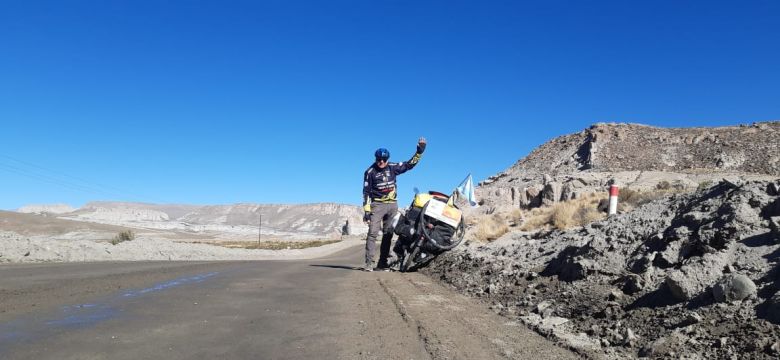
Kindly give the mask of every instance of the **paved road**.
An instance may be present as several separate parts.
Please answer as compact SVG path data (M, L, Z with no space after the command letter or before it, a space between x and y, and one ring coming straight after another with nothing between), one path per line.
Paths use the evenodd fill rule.
M7 359L320 359L497 359L505 358L564 359L577 357L517 324L497 316L479 304L438 285L420 274L368 273L352 270L351 266L360 263L360 249L354 248L319 260L191 263L160 262L17 265L0 265L0 358Z

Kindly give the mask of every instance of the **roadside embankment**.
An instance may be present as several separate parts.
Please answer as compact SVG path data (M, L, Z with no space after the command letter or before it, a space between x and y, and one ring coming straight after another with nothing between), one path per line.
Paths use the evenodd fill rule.
M502 315L519 319L541 333L557 339L582 352L612 359L632 357L713 358L777 358L780 354L780 284L778 278L780 251L780 181L757 181L742 183L723 182L693 194L677 194L651 202L633 211L566 231L511 232L491 243L472 242L443 255L422 271L470 295L483 299Z

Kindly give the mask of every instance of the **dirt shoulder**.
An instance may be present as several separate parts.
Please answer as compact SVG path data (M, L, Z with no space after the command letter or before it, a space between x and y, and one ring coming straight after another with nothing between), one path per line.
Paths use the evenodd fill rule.
M348 291L355 293L359 302L345 305L351 306L350 319L357 324L351 331L350 337L357 338L363 344L358 351L344 354L347 359L379 359L402 358L427 359L575 359L577 355L558 346L528 329L523 324L498 316L483 305L438 284L426 276L418 273L386 273L380 272L368 273L356 272L350 275Z

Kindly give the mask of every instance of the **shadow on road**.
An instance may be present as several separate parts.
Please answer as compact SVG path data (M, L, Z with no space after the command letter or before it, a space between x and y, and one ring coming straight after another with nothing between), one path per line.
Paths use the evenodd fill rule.
M356 270L361 271L359 270L363 270L359 267L340 265L332 265L316 264L312 264L308 266L315 267L319 267L335 269Z

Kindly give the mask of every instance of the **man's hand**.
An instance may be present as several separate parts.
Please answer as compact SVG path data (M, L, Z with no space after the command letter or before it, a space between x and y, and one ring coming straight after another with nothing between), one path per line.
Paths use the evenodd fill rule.
M369 223L370 219L370 214L371 216L370 212L364 212L363 222L365 223Z
M427 143L425 138L424 137L420 137L418 141L417 148L417 153L421 154L424 152Z

